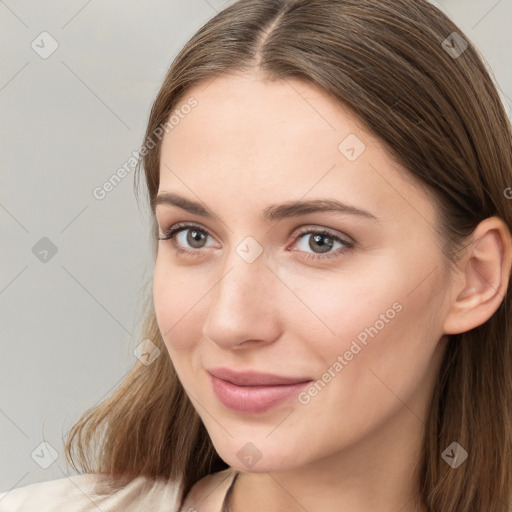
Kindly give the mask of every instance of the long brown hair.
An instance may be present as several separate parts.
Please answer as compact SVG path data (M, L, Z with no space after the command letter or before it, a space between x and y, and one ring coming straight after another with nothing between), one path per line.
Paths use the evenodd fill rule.
M191 87L226 73L258 68L271 80L298 78L319 86L356 115L370 132L384 142L391 155L424 185L439 208L439 230L448 267L455 264L462 242L484 218L497 215L512 229L512 203L505 192L512 184L512 130L495 86L477 49L453 22L425 0L241 0L224 9L197 31L173 61L153 104L143 145L152 140L151 149L143 151L141 161L150 206L158 191L162 127L172 128L168 121ZM428 511L459 512L508 512L512 485L512 319L510 284L496 313L486 323L463 334L451 335L429 411L421 464L421 497ZM152 300L149 296L141 338L149 338L163 353L149 366L138 361L117 390L106 400L87 411L73 427L66 443L66 456L76 470L72 450L84 471L162 477L180 482L180 494L183 499L194 483L205 475L228 467L216 452L201 421L177 377L157 325ZM456 440L470 455L456 471L443 460L442 452ZM152 210L153 233L157 238L158 228ZM157 241L152 249L156 258Z

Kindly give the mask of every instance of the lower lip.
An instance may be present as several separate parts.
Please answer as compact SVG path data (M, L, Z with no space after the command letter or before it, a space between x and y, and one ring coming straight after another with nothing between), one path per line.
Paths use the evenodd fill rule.
M261 413L279 404L292 396L296 395L305 387L310 384L311 381L287 385L261 386L239 386L210 375L215 394L222 404L231 409L239 412L250 413Z

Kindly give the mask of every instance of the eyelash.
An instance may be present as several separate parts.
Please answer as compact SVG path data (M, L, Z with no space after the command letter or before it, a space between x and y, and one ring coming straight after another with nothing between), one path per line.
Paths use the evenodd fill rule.
M337 250L336 252L330 253L323 255L312 253L304 253L304 258L309 260L324 260L330 258L339 256L345 253L349 249L353 248L355 244L336 235L324 229L319 229L305 228L304 230L299 232L295 237L294 242L298 240L300 236L308 234L328 236L335 241L342 243L345 247ZM189 229L194 229L208 236L211 236L209 232L200 226L195 224L179 223L174 225L165 232L163 237L156 238L161 241L170 241L176 250L176 254L181 255L186 254L190 256L199 256L201 251L200 249L193 250L189 249L184 249L177 246L174 239L179 232ZM301 252L305 251L297 251Z

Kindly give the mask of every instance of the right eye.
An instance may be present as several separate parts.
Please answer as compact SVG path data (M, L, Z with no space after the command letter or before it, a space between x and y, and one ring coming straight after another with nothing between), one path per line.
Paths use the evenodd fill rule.
M187 253L193 255L197 255L200 249L208 246L204 245L204 241L211 235L203 228L195 224L180 223L172 226L164 233L164 237L157 238L162 241L170 241L172 246L176 247L178 255L179 254Z

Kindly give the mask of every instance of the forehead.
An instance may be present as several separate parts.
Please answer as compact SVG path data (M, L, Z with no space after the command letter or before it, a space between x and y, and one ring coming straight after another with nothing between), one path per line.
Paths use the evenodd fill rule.
M266 81L256 74L222 76L191 88L176 106L176 112L193 98L196 106L179 116L179 122L165 135L162 146L160 173L160 189L194 193L217 204L225 199L242 206L253 203L265 204L305 197L336 197L347 202L391 210L396 214L409 215L415 209L426 218L432 217L431 200L419 187L412 175L393 160L381 141L368 132L351 111L314 85L300 80Z
M190 89L177 105L178 112L193 97L198 105L187 115L183 117L168 138L170 144L184 142L188 135L204 137L203 145L209 143L213 137L217 146L222 140L227 144L236 137L239 146L231 148L231 152L235 151L244 154L251 150L282 147L286 148L299 139L310 146L322 141L318 135L323 135L326 146L332 145L331 139L335 141L345 132L356 131L362 134L363 130L356 117L339 103L330 98L326 92L310 83L293 79L274 81L269 81L254 73L244 75L224 75L206 83L201 83ZM294 145L294 151L300 151L300 146ZM258 149L257 143L266 143ZM180 140L172 136L179 134ZM367 139L370 134L363 134ZM333 132L338 132L332 138Z

